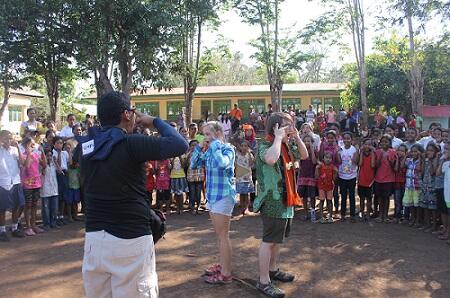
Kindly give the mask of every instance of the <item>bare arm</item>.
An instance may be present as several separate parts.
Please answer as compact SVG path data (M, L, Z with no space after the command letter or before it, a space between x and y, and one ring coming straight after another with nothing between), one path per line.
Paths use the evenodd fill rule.
M374 150L372 150L371 153L371 167L374 169L376 166L376 158Z
M264 162L269 165L273 165L276 163L280 156L281 152L281 146L283 138L286 136L286 131L287 127L285 127L279 128L278 124L276 124L274 130L274 140L272 145L266 152L263 157Z
M320 179L320 173L319 173L321 165L320 164L316 166L315 171L315 177L316 179Z

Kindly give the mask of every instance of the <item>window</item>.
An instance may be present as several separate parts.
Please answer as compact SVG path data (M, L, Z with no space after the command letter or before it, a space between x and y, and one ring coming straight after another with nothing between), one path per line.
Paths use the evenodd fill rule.
M251 109L251 105L257 112L262 113L265 111L265 100L263 99L250 99L248 100L238 100L238 107L242 110L243 116L243 122L249 121L248 117Z
M311 105L313 106L313 110L317 113L321 111L323 111L323 99L321 98L312 98L311 101Z
M231 110L231 100L214 100L213 103L213 113L216 117L219 114L228 114Z
M136 109L143 113L147 114L152 116L159 117L159 103L157 102L149 102L147 103L136 103Z
M301 110L302 108L301 103L301 99L282 99L282 111L286 111L290 108L288 107L293 107L295 111L297 110Z
M167 102L167 120L174 121L176 121L177 116L181 113L185 105L184 101L174 101L172 102Z
M325 98L324 101L324 107L326 112L331 105L333 108L336 112L340 110L340 98L336 97L332 98Z
M201 103L201 118L205 120L207 120L208 117L211 113L211 100L202 100Z
M23 121L22 108L21 106L10 105L8 106L9 114L9 122L16 122Z

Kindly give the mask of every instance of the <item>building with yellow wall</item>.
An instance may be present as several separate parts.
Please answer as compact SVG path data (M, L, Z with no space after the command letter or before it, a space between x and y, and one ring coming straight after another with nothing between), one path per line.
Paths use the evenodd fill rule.
M197 120L204 119L207 113L211 115L216 116L221 113L228 113L236 102L246 115L252 105L259 112L266 112L267 106L271 101L269 85L254 85L252 86L212 86L198 87L196 91L193 106L193 120ZM287 84L283 86L282 107L283 110L292 105L295 109L306 110L311 103L316 111L322 111L333 105L336 110L340 108L340 94L344 89L344 85L335 83L307 83L303 84ZM175 120L177 116L185 105L183 88L176 88L168 91L147 90L145 93L137 93L131 94L133 104L141 111L161 118L165 120Z

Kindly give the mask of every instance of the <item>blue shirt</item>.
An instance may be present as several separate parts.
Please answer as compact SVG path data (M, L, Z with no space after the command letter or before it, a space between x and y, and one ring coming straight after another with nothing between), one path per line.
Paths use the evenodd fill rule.
M204 167L206 174L206 197L209 203L213 203L220 200L231 197L234 201L236 194L234 176L235 153L233 148L229 144L225 144L215 139L210 145L206 152L202 152L201 146L197 145L192 155L191 162L191 168L195 169L199 167Z

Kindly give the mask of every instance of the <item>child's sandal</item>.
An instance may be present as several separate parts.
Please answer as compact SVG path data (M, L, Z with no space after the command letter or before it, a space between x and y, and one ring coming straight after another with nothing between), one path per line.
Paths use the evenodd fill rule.
M205 282L209 284L228 284L232 282L232 277L231 275L227 276L225 276L220 272L216 273L216 274L208 276L205 278Z

